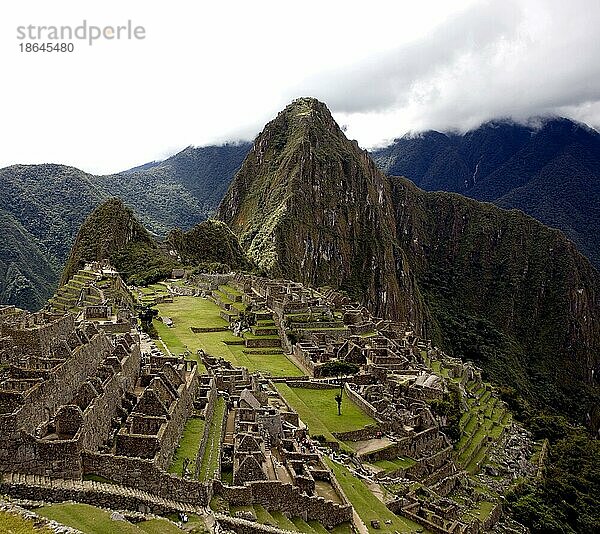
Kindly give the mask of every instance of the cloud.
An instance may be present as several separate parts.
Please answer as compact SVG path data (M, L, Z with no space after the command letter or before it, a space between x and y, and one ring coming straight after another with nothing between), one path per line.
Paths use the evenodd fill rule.
M560 2L559 1L493 2L479 3L449 18L422 38L347 69L335 69L304 80L301 86L304 92L318 94L331 106L339 120L349 125L348 134L357 138L363 146L377 146L405 132L429 129L448 129L467 130L495 117L508 117L521 121L537 115L567 115L597 127L600 123L600 32L600 4L594 1Z
M332 108L339 112L349 113L387 110L393 106L408 105L413 97L423 99L423 83L441 78L449 66L458 66L464 58L476 51L480 54L490 54L499 42L514 38L519 20L519 9L513 2L490 2L484 5L477 5L450 17L424 37L345 68L318 73L305 81L295 90L300 94L317 91ZM402 21L398 21L398 32L403 30Z
M468 129L496 116L522 120L532 115L563 114L595 126L600 125L600 69L599 52L600 3L595 0L583 1L529 0L525 1L425 0L418 2L394 0L306 0L301 4L277 0L214 2L173 0L167 4L135 0L105 0L101 3L62 0L60 4L39 0L28 0L15 4L0 20L0 45L4 53L0 140L0 164L55 162L73 165L95 173L113 172L158 159L187 146L253 138L276 113L295 97L309 95L325 101L340 124L348 125L347 134L366 147L380 145L407 132L428 129ZM90 48L78 42L73 54L21 54L15 32L19 25L79 25L83 19L98 26L132 23L146 27L146 39L135 42L97 42Z

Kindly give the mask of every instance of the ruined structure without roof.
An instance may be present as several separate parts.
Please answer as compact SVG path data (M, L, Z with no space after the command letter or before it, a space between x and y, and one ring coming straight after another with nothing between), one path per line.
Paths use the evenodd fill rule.
M158 513L186 512L211 517L225 528L240 532L282 530L282 525L266 526L255 510L282 513L313 532L346 524L363 533L367 528L389 530L385 519L365 525L336 475L336 468L370 487L381 488L386 508L411 524L430 532L467 533L488 532L503 514L497 499L481 520L473 513L481 499L473 489L473 478L494 446L492 442L458 443L458 453L444 430L449 422L432 407L446 402L454 388L472 409L459 425L465 437L470 424L494 421L495 440L513 439L516 431L503 405L495 399L489 414L476 412L482 398L493 395L474 366L449 357L413 335L411 325L380 320L336 290L313 290L291 281L278 281L246 275L199 276L184 283L164 285L169 300L183 296L211 300L251 355L275 350L289 355L305 376L275 377L249 371L202 350L198 355L173 354L167 349L161 351L128 314L106 296L130 291L107 265L91 265L77 275L63 296L55 296L48 311L29 313L10 307L0 307L0 491L19 499L38 501L74 500L114 509ZM338 393L373 423L354 430L316 437L282 392L280 387ZM187 458L180 472L168 472L183 432L190 420L203 421L203 436L194 458ZM326 376L332 362L351 364L359 371L345 376ZM513 477L532 468L526 460L509 459ZM245 507L230 515L214 507L215 498L227 504L230 511ZM197 336L212 329L195 328Z

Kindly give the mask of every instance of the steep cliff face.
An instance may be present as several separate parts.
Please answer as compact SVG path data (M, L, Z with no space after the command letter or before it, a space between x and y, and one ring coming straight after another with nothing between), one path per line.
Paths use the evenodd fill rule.
M598 273L562 234L517 211L507 211L454 194L424 192L403 178L388 178L376 169L369 156L346 138L323 104L313 99L297 99L262 131L219 207L219 217L230 226L251 258L269 274L297 279L312 285L331 285L347 290L381 316L411 320L422 334L459 356L479 362L495 381L511 386L533 403L550 406L583 419L591 404L598 401L600 338L600 278Z
M560 231L546 227L518 210L507 211L451 193L426 193L403 178L392 178L398 243L407 254L430 313L430 320L425 326L428 335L460 356L479 361L495 380L517 387L530 400L584 416L590 400L599 393L594 388L600 367L600 275Z
M373 151L372 156L381 169L393 176L405 176L425 190L456 192L478 200L492 202L503 208L518 208L547 225L561 229L594 264L597 269L600 265L600 133L582 124L564 118L538 119L528 126L506 121L492 121L464 134L429 131L395 140L390 146Z
M256 264L269 274L297 279L314 286L334 285L359 298L378 315L419 317L421 310L413 304L420 299L413 298L410 271L401 251L395 248L395 228L388 180L375 166L367 154L346 138L323 103L304 97L293 102L264 128L236 176L219 208L218 215L239 236L241 245ZM396 272L402 272L405 276L397 277ZM410 298L400 297L410 293Z
M176 262L161 251L155 241L145 228L138 222L130 208L126 207L119 198L111 198L100 205L87 217L80 229L62 275L61 285L65 284L77 270L83 268L86 262L108 259L119 270L126 281L138 284L144 284L169 275Z

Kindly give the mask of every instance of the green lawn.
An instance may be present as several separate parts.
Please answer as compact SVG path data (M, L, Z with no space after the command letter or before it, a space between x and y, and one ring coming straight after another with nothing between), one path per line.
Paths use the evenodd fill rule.
M195 459L202 440L205 424L204 420L198 417L190 417L185 426L177 449L176 450L173 461L169 469L169 472L182 476L184 459L189 458L191 462L189 468L193 473L195 469Z
M324 390L300 388L292 388L285 384L277 383L276 388L298 414L302 420L308 427L311 435L323 435L330 441L337 441L331 433L357 430L376 422L363 412L344 394L342 402L342 416L338 415L335 395L340 391L336 389L328 389ZM342 444L346 448L348 447Z
M392 460L381 460L373 462L373 466L374 465L383 469L390 472L395 471L399 469L405 469L410 467L416 463L414 459L408 458L397 458Z
M211 356L224 358L237 366L247 367L251 371L259 371L275 377L288 376L302 376L303 372L283 354L243 354L244 345L228 345L223 342L242 342L241 338L234 336L231 331L202 333L195 333L191 331L191 327L198 327L211 328L215 327L228 328L228 323L219 316L220 308L211 301L196 297L175 297L173 303L162 303L157 306L160 316L168 316L173 320L174 326L169 328L159 321L154 322L161 339L165 342L171 352L177 354L184 352L187 347L192 353L191 357L195 359L197 350L201 349Z
M177 355L185 352L186 348L184 344L180 340L176 333L174 328L170 328L165 325L162 321L155 319L153 323L162 341L167 346L169 350L173 355Z
M328 458L324 458L334 473L346 496L350 501L358 514L367 527L369 531L374 533L381 532L415 532L419 531L423 532L423 528L416 523L406 518L401 517L394 514L375 496L361 480L356 477L344 466L333 461ZM378 520L382 526L380 530L373 529L370 524L371 520ZM391 520L391 524L385 525L385 520Z
M219 287L220 290L226 290L230 295L239 296L243 295L243 293L237 289L236 289L229 285L224 285Z
M13 514L6 512L0 512L0 532L19 534L52 534L53 531L46 527L38 528L34 526L34 521L20 517L19 515Z
M113 534L117 532L121 534L142 534L146 533L155 534L180 534L184 532L168 521L157 519L134 524L124 521L112 521L110 512L85 504L64 503L47 505L36 510L38 514L81 531L87 534Z
M223 422L223 418L226 407L224 399L220 396L216 402L214 412L210 424L210 429L208 437L208 441L202 458L199 473L199 478L202 482L218 478L219 457L221 449L221 438Z
M159 284L152 284L146 287L139 287L139 290L145 295L149 295L162 294L160 295L168 294L168 290L165 285Z

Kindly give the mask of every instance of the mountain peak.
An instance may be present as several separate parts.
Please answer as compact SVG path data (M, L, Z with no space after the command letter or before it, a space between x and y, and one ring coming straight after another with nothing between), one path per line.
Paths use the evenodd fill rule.
M304 117L313 116L319 114L326 116L331 117L331 113L325 103L324 103L313 97L299 97L286 106L279 114L286 114L298 117Z
M359 297L377 313L382 313L385 306L396 312L399 305L399 288L395 275L395 261L391 239L394 229L388 182L364 151L347 139L324 104L313 98L300 98L288 105L262 131L220 205L218 215L239 238L242 247L256 264L269 274L297 279L314 286L331 284L346 290L349 294Z
M149 233L133 214L133 210L127 206L118 198L110 198L96 207L86 219L80 229L64 269L60 285L64 284L80 269L88 262L108 259L121 273L125 280L134 275L136 276L136 283L147 283L168 275L172 268L174 262L160 251L157 244Z
M259 153L263 152L265 148L272 148L277 151L286 149L295 148L304 143L316 148L324 143L329 144L333 141L346 138L325 104L312 97L303 97L293 101L280 112L275 119L268 123L255 142L255 147L259 148Z

